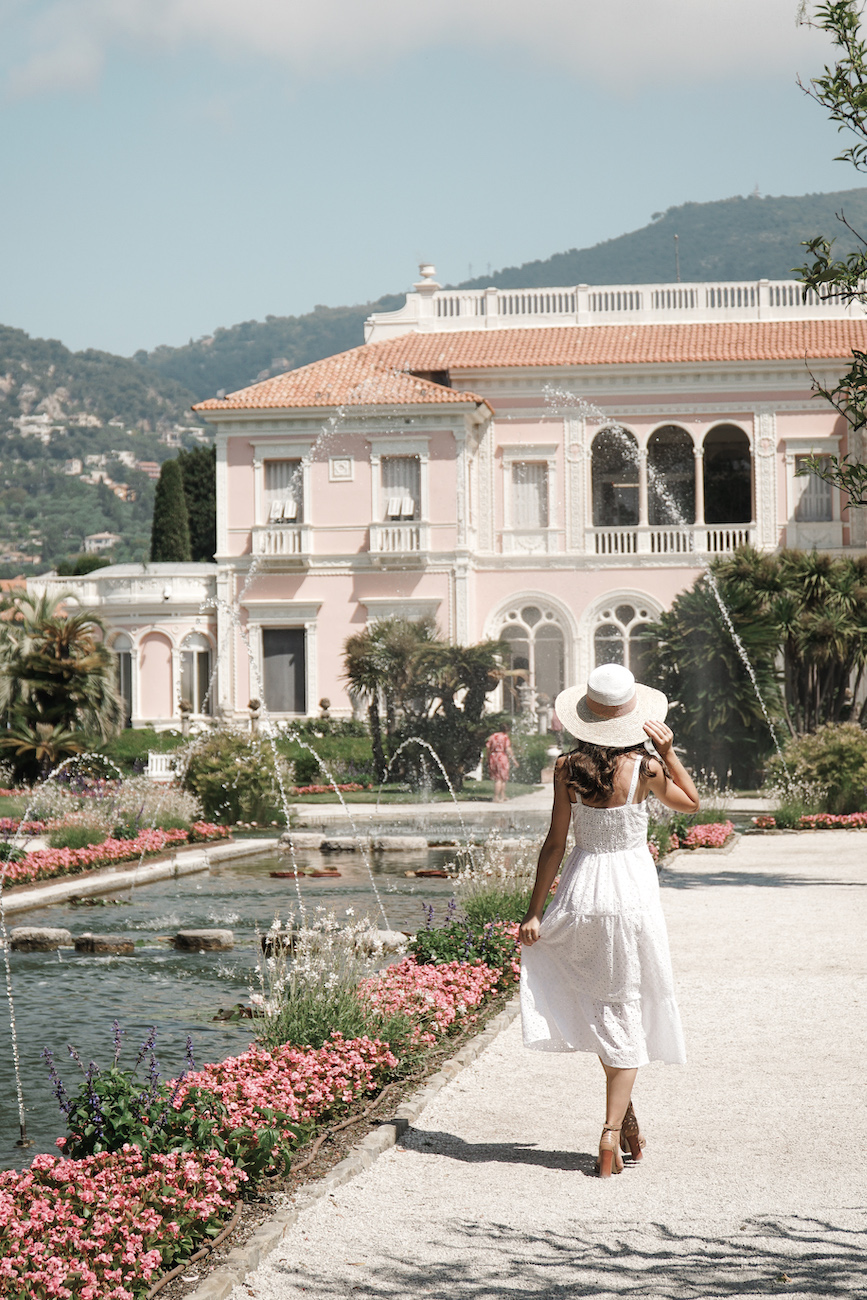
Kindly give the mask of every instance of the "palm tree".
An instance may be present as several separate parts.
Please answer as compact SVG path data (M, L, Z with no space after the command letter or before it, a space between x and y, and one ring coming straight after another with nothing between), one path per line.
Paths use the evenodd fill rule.
M121 729L123 709L116 685L113 657L103 642L104 628L97 616L82 610L67 615L62 605L68 594L52 597L16 591L0 605L0 716L7 731L0 733L0 747L12 753L19 776L32 776L70 754L84 751L89 737L104 741Z
M378 622L346 640L344 647L344 668L351 698L368 705L374 763L379 780L384 779L389 760L396 751L398 731L406 716L420 717L428 704L424 697L419 697L416 664L420 650L436 641L436 628L432 619L415 620L393 617Z

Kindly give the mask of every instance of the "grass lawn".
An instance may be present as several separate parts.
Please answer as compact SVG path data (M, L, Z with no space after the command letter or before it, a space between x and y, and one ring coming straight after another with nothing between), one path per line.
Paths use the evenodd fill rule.
M0 817L20 818L26 810L27 798L14 796L10 797L6 796L0 796Z
M484 780L477 782L468 782L462 791L455 793L460 802L490 802L493 796L493 785L491 781ZM420 792L385 786L380 799L381 805L394 804L412 804L422 802ZM338 795L332 791L327 794L289 795L291 803L305 804L338 803ZM347 804L358 803L375 803L377 799L377 788L370 790L343 793L343 798ZM507 796L511 798L530 793L538 787L512 782L507 787ZM448 791L435 791L424 796L424 801L451 803L451 796Z

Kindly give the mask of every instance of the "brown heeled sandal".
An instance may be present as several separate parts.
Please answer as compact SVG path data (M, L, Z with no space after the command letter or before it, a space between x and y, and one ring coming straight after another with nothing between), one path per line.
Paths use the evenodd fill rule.
M620 1148L624 1153L628 1153L633 1161L640 1161L643 1157L643 1149L646 1144L646 1139L641 1135L639 1125L631 1101L630 1102L621 1125Z
M599 1154L596 1166L598 1175L602 1178L607 1178L613 1174L619 1174L623 1168L623 1162L618 1148L619 1142L618 1135L621 1130L621 1126L614 1126L604 1125L600 1139Z

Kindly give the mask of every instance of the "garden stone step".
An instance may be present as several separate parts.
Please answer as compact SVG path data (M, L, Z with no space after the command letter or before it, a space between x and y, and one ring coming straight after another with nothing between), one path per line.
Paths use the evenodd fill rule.
M234 936L232 930L218 929L202 929L178 931L173 941L173 945L176 950L189 952L204 951L228 951L234 947Z
M296 850L307 849L320 849L325 838L322 833L310 832L284 832L280 837L279 852L290 852L290 843Z
M74 943L76 952L87 955L133 955L135 951L135 939L128 935L114 935L86 933L76 937Z
M358 851L359 847L368 849L370 842L366 837L362 836L357 839L353 836L330 836L321 840L320 849L323 853L336 852L349 852Z
M13 951L26 952L44 952L55 951L62 947L72 947L72 933L66 929L58 928L19 926L12 929L9 937L10 947Z
M381 852L428 852L428 842L426 836L416 835L384 835L377 837L374 841L374 848Z

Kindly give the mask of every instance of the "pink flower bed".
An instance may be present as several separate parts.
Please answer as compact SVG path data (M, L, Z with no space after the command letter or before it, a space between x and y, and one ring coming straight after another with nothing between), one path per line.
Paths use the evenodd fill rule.
M188 1256L226 1214L247 1176L215 1151L143 1156L137 1147L126 1145L122 1151L74 1161L49 1155L38 1155L27 1170L0 1173L0 1297L74 1300L142 1300L153 1277ZM214 1121L213 1135L246 1129L253 1148L262 1129L279 1127L282 1149L299 1141L299 1131L339 1114L364 1095L380 1089L399 1062L386 1041L364 1037L353 1041L336 1034L316 1051L287 1045L270 1051L255 1044L239 1055L185 1075L173 1102L178 1109L195 1104L199 1091L217 1098L225 1117ZM467 1028L478 1020L477 1008L500 986L505 973L478 962L420 966L409 958L362 982L361 994L386 1015L402 1012L417 1022L416 1045L431 1044L454 1027ZM511 963L511 977L519 975L517 957ZM517 924L501 927L517 937Z
M0 835L7 836L19 832L24 835L37 835L46 829L46 822L35 820L22 822L17 818L1 817L0 822Z
M180 829L165 831L157 829L146 829L133 839L118 840L110 837L101 844L76 849L64 848L36 850L25 855L20 861L8 863L5 867L4 882L7 886L81 872L120 862L138 859L144 854L158 853L168 846L224 838L230 834L228 827L197 821L188 831Z
M801 816L797 829L811 830L820 829L867 829L867 812L857 812L849 814L831 814L827 813L813 814L806 814ZM751 819L753 824L758 829L776 829L776 818L771 814L762 814Z
M406 1014L418 1022L413 1037L416 1043L432 1044L460 1020L460 1028L471 1026L478 1018L474 1012L500 984L501 973L481 963L470 965L456 961L439 965L419 965L410 957L361 982L361 994L386 1015Z
M347 1040L335 1033L327 1045L315 1050L286 1045L271 1051L254 1044L242 1054L186 1075L175 1102L176 1109L180 1109L190 1089L201 1088L215 1095L226 1108L228 1127L256 1129L265 1123L261 1111L269 1107L284 1123L305 1124L330 1117L360 1097L381 1087L386 1077L399 1063L386 1042L366 1038ZM295 1134L284 1128L283 1140L289 1142L295 1141Z
M680 846L687 849L702 847L722 847L734 832L734 825L728 820L724 822L694 826L690 828Z
M0 1297L74 1300L131 1300L144 1295L152 1276L192 1252L211 1226L224 1220L246 1176L215 1151L151 1156L146 1164L138 1148L127 1145L120 1151L73 1161L46 1154L37 1156L27 1170L0 1172Z
M799 825L801 829L862 829L867 828L867 813L861 812L835 815L826 813L805 815L801 817Z

